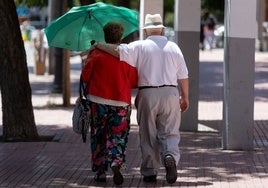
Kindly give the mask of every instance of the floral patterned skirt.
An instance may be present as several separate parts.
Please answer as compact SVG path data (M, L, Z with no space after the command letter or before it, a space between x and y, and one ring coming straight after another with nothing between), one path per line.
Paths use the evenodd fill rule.
M121 168L125 162L126 148L130 127L131 105L124 107L120 107L107 105L91 102L91 115L92 119L91 124L91 130L90 134L91 138L92 165L92 172L100 172L102 173L108 170L108 166L115 165L119 165Z

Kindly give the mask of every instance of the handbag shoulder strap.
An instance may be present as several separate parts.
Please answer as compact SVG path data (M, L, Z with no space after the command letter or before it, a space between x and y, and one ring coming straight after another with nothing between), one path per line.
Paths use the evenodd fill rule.
M86 92L88 85L88 83L85 87L83 82L82 79L82 75L80 75L79 93L80 98L86 98Z

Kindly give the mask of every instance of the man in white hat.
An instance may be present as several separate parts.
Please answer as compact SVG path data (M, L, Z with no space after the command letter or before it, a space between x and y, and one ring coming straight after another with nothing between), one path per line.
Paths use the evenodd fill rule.
M129 44L122 44L118 46L108 44L97 43L95 47L110 53L133 66L137 68L138 74L138 84L139 90L135 102L137 109L137 119L139 126L139 132L141 145L142 159L141 167L140 171L143 176L143 181L148 182L155 182L157 178L157 174L162 162L166 169L166 181L171 184L176 182L177 178L177 165L180 159L179 143L180 139L179 129L181 120L181 113L187 110L189 105L188 94L188 72L182 52L175 42L168 41L164 35L163 37L164 27L160 14L147 14L145 20L144 33L147 38L144 40L135 41Z

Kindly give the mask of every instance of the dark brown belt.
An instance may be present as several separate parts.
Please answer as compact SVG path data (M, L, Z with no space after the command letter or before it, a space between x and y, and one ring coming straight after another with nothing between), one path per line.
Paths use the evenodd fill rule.
M161 85L159 86L143 86L139 87L138 86L139 90L151 88L155 88L168 87L178 87L174 85Z

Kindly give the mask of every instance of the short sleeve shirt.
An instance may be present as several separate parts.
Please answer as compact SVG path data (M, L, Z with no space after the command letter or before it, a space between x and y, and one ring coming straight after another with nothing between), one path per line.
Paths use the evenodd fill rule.
M177 79L183 79L188 78L188 72L186 64L182 53L180 49L176 43L167 40L166 36L150 36L145 40L135 41L131 43L127 44L122 44L118 47L120 55L120 60L125 61L129 64L137 68L138 74L138 86L149 86L172 85L177 85Z

